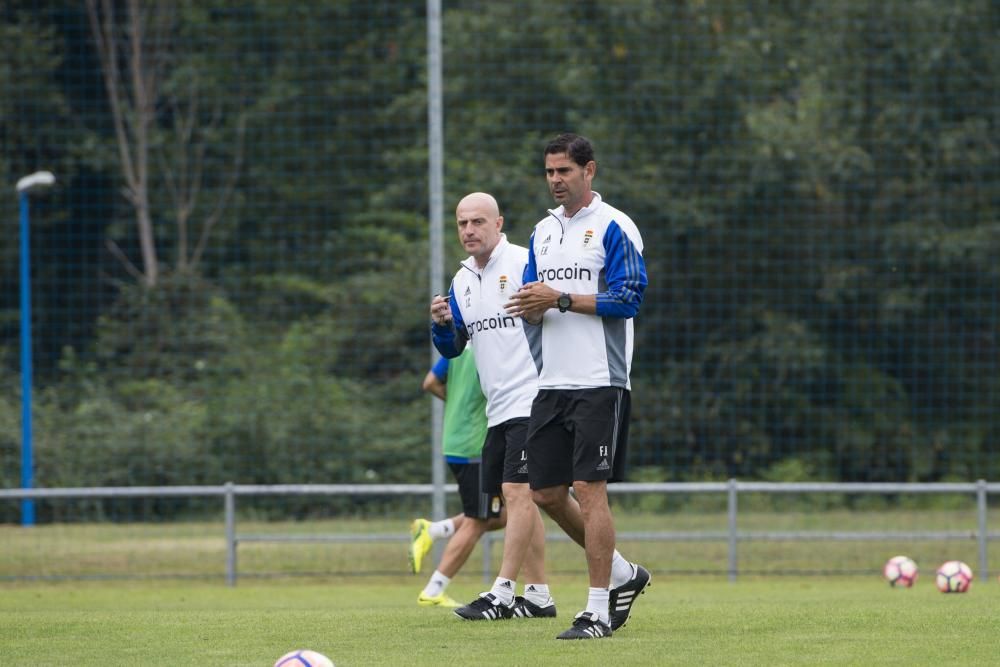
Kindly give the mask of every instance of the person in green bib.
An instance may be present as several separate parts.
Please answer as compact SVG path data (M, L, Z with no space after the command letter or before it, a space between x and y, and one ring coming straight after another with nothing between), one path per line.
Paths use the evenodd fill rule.
M442 357L426 375L421 388L445 402L442 449L445 459L457 482L462 506L462 513L435 523L421 517L412 521L409 554L411 573L420 573L424 557L431 551L434 540L450 538L437 568L418 597L418 605L457 608L463 605L444 593L450 582L464 564L484 532L504 528L506 516L498 488L491 493L483 492L480 478L481 456L487 430L486 399L482 392L471 346L467 346L461 355L452 359Z

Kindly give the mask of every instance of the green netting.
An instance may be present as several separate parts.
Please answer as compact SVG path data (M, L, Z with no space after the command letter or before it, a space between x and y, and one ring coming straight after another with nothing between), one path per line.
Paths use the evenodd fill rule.
M502 204L510 239L523 244L550 202L541 169L544 141L564 129L586 134L598 149L597 191L636 220L644 236L651 285L637 323L630 461L633 480L746 479L888 481L1000 479L1000 347L1000 104L999 9L988 0L890 0L701 2L483 2L443 2L445 276L461 255L451 222L455 202L469 190L490 190ZM32 199L31 247L35 381L35 480L37 486L381 481L428 482L430 411L419 386L428 362L427 308L428 278L427 18L425 2L146 2L138 38L125 3L35 2L8 0L0 10L0 179L0 216L7 228L0 244L0 484L20 486L19 290L16 179L39 168L57 173L57 187Z

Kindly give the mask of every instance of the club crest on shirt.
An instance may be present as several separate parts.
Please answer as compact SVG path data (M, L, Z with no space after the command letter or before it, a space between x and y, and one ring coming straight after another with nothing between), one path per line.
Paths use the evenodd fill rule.
M594 235L594 231L589 229L584 232L582 243L583 248L587 248L592 247L591 245Z
M508 279L506 275L499 275L499 290L501 295L505 293L508 283Z

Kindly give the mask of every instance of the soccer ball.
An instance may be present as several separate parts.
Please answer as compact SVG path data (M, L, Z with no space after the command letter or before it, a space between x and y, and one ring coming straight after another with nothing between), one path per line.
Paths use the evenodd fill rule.
M277 660L273 667L334 667L333 663L330 659L323 655L314 651L306 649L302 649L287 653Z
M918 578L918 568L916 563L911 558L901 555L894 557L887 561L883 569L883 574L891 586L910 588Z
M965 593L969 588L973 577L973 573L970 567L963 562L955 560L944 562L937 570L936 583L939 590L944 593Z

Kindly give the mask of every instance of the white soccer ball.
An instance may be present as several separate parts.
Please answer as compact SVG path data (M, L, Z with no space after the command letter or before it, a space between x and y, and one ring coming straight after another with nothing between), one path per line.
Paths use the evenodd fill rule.
M275 662L274 667L334 667L334 663L327 657L317 652L306 649L300 649L285 654Z
M973 577L973 573L970 567L962 561L952 560L944 563L937 569L936 584L938 589L944 593L964 593L969 589Z
M891 586L908 588L913 586L918 577L918 568L916 562L907 556L899 555L888 560L884 566L883 573Z

